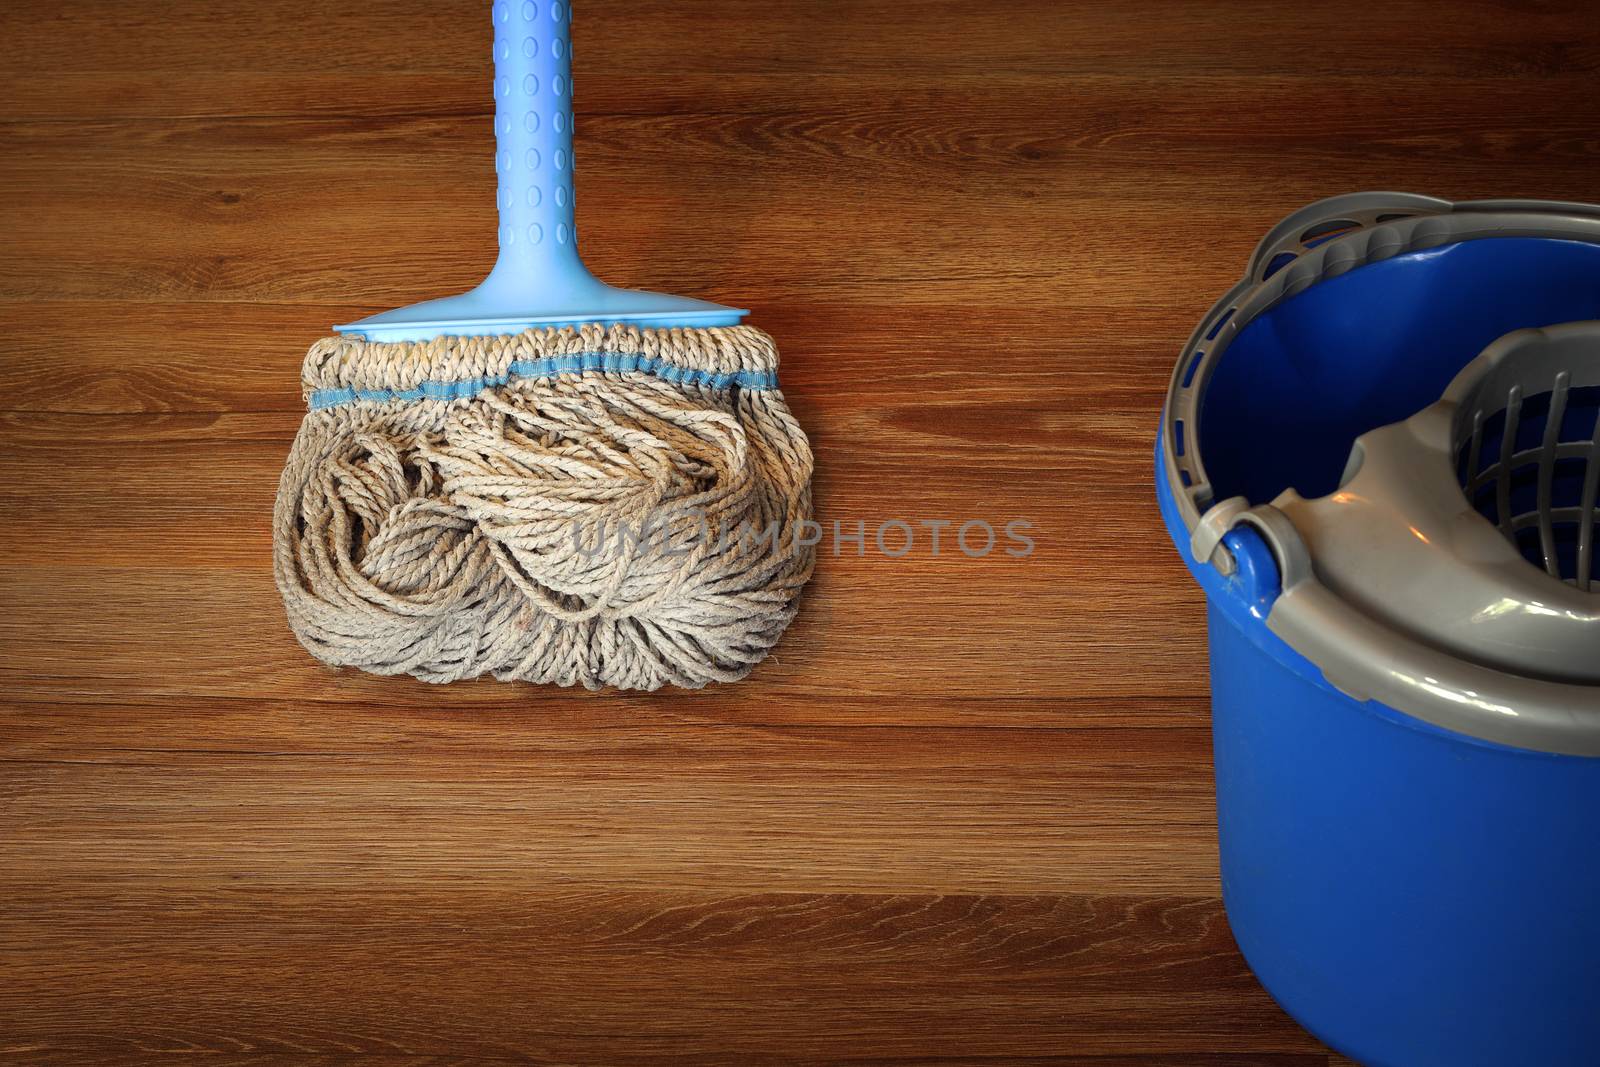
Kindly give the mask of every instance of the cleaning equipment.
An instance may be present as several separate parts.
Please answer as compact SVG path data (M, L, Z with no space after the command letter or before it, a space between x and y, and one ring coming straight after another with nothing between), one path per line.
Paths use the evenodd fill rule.
M1600 207L1505 200L1458 204L1388 192L1324 200L1288 218L1261 241L1245 278L1200 323L1175 368L1159 434L1157 492L1168 530L1207 596L1222 883L1230 925L1255 974L1288 1012L1325 1041L1370 1067L1576 1067L1600 1056L1600 552Z
M291 627L303 646L324 663L444 682L481 675L600 688L694 687L742 678L769 652L797 610L797 596L813 570L814 550L800 532L810 517L811 451L777 387L777 353L770 336L742 322L745 311L683 297L613 288L592 277L578 256L573 195L570 17L565 2L496 2L492 8L500 256L486 280L470 292L365 318L312 345L302 371L309 408L283 474L275 514L275 574Z

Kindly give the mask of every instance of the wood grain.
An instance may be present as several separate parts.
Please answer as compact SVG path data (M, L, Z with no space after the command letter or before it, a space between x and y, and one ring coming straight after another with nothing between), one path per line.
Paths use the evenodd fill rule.
M747 684L695 693L585 694L472 682L445 688L321 669L291 639L271 582L269 517L277 476L300 416L298 361L330 323L474 285L494 252L487 14L479 0L129 4L15 0L0 7L0 529L0 1063L432 1067L457 1064L967 1064L1068 1067L1318 1067L1346 1064L1277 1010L1233 948L1218 895L1201 602L1161 530L1150 487L1155 417L1176 350L1273 221L1313 198L1358 188L1402 188L1444 196L1600 200L1600 26L1582 2L1398 0L1381 8L1246 0L970 3L953 0L582 0L575 29L580 211L589 263L606 279L740 304L780 340L785 392L816 446L819 518L870 531L885 519L1031 521L1035 553L974 559L920 542L906 558L826 551L792 631Z

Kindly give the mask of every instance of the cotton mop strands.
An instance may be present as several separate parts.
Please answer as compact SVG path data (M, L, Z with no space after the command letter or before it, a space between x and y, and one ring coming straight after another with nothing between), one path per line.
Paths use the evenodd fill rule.
M470 293L371 317L311 346L301 375L309 407L282 477L275 515L275 574L291 627L304 646L323 663L444 682L492 673L496 678L645 690L740 679L765 657L792 618L815 557L801 526L810 516L811 451L777 387L777 354L770 336L739 321L743 312L686 298L613 289L590 276L577 257L572 224L566 22L561 4L506 6L495 4L501 256L488 280Z
M811 455L805 437L773 385L777 357L769 338L753 327L662 331L589 326L492 338L442 338L417 345L330 338L314 345L303 369L311 404L283 477L276 515L276 567L291 626L311 653L328 664L444 682L491 672L504 679L644 689L739 679L764 657L792 618L813 561L798 524L810 514Z

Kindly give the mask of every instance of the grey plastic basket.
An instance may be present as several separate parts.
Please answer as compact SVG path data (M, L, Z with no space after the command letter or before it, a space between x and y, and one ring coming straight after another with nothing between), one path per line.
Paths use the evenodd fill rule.
M1564 333L1548 332L1536 344L1524 337L1498 364L1487 368L1463 398L1455 437L1460 485L1476 509L1497 526L1527 560L1553 576L1588 592L1600 581L1600 554L1596 550L1600 495L1600 331L1575 330Z

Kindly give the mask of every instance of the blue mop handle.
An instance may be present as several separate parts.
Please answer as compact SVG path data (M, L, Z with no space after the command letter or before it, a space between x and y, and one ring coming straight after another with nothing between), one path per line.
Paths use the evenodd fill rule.
M573 193L573 126L569 0L495 0L492 7L495 68L494 86L499 253L493 269L482 283L467 293L417 303L336 327L338 331L381 342L429 340L441 336L499 336L531 328L624 322L647 328L715 327L739 324L746 311L691 298L609 286L590 275L578 256Z
M496 166L498 178L499 254L494 273L507 281L541 279L544 285L580 272L588 278L577 253L573 198L573 122L569 7L566 0L496 0L491 11L494 25Z

